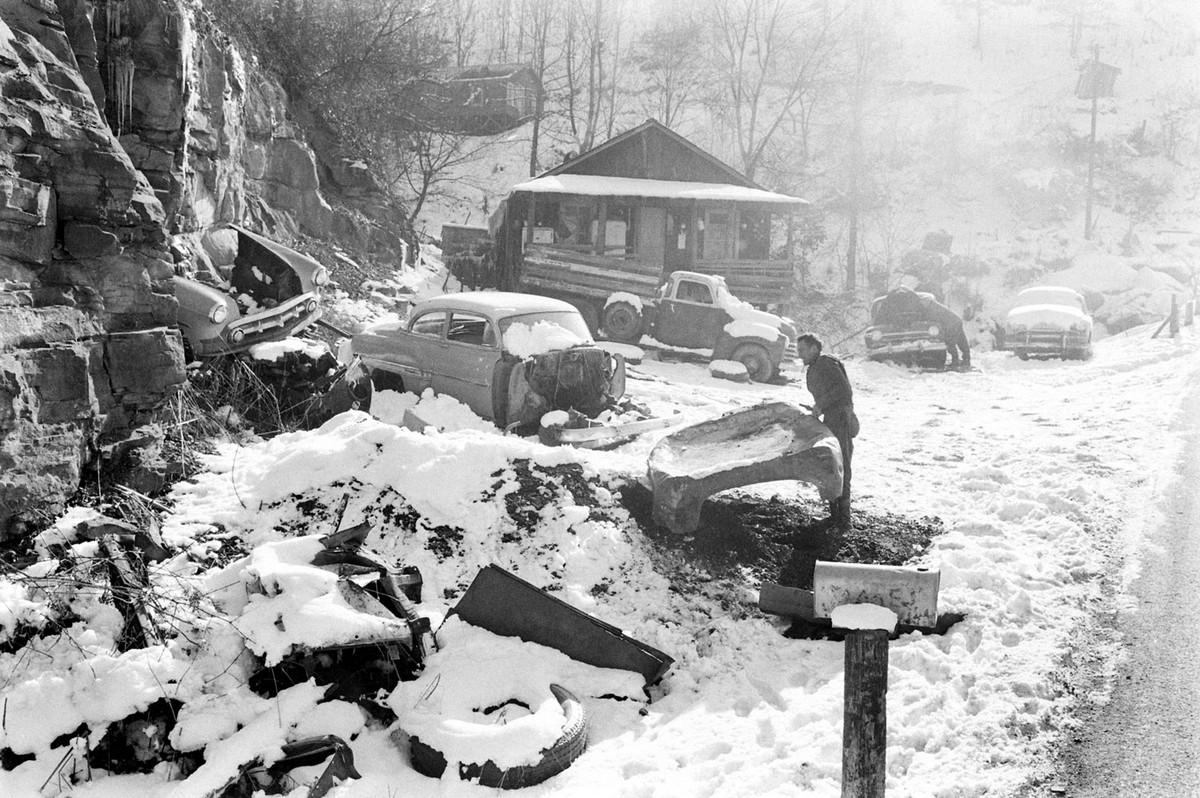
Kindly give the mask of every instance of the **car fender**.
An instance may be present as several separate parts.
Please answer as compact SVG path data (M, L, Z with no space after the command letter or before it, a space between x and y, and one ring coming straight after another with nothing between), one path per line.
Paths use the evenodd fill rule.
M176 322L194 348L198 342L217 339L229 324L239 319L241 314L236 301L225 292L213 286L183 276L173 276L172 281L173 289L178 305ZM220 323L213 323L209 317L209 313L212 307L223 303L227 309L227 319Z
M739 345L746 343L753 343L761 346L767 350L777 368L783 360L787 345L787 338L781 333L773 342L757 336L733 336L727 330L723 330L714 344L712 358L714 360L727 360L732 358L732 354Z

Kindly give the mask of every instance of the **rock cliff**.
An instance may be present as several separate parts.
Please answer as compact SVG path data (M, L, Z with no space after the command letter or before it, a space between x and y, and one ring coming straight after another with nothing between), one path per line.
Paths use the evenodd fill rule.
M286 241L298 236L336 239L352 250L370 244L399 263L406 249L402 209L387 201L370 180L331 156L318 159L293 117L284 93L250 64L196 3L169 0L0 0L0 540L60 505L78 486L84 469L104 444L127 438L186 382L171 277L205 257L198 242L207 227L234 220Z

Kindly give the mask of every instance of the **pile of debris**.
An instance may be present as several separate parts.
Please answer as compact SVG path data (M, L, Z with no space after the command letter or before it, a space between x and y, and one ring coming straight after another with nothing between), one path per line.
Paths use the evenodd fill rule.
M177 552L166 545L153 525L138 526L91 512L68 517L36 538L38 560L0 573L0 693L5 711L0 733L0 766L35 776L44 795L65 794L76 784L108 775L143 773L185 785L181 794L217 798L287 793L319 798L343 780L361 778L348 739L326 731L345 728L335 720L352 706L361 723L389 731L419 774L440 779L448 774L487 786L513 788L536 784L567 768L586 749L588 720L577 694L644 701L673 659L493 565L481 570L436 634L419 609L424 582L418 569L386 562L364 545L372 529L367 521L326 535L303 535L266 542L247 551L216 536ZM494 666L493 652L511 646L529 657L530 646L575 664L571 686L549 680L532 692L525 682L476 670ZM461 704L470 717L498 714L510 742L498 750L491 732L465 744L453 708ZM474 692L485 684L501 698L481 703ZM485 647L483 656L473 656L468 638ZM340 528L348 494L333 523ZM449 648L438 643L445 627ZM520 675L538 673L536 662Z

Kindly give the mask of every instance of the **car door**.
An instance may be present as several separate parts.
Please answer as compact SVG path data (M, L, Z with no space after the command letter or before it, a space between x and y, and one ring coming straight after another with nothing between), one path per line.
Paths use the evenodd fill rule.
M717 306L710 287L707 283L680 277L675 283L673 291L668 284L669 294L660 301L654 328L654 338L662 343L673 346L711 349L729 318L725 310Z
M413 317L407 324L387 324L369 328L353 338L353 352L361 357L371 371L377 387L388 384L388 375L397 375L402 379L404 390L419 394L432 385L433 370L432 365L438 358L444 338L444 328L449 315L445 310L430 310Z
M434 364L433 388L437 393L452 396L470 407L473 412L489 420L495 417L492 401L492 382L497 363L501 357L498 331L491 320L479 313L455 310L449 318L440 356Z

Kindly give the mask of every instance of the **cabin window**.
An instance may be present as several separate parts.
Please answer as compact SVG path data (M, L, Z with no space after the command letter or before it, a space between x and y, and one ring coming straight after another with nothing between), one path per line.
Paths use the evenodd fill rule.
M707 211L699 221L697 244L701 259L713 261L731 260L733 256L733 249L735 234L733 226L733 216L730 212L722 211Z
M634 210L632 206L614 203L609 203L607 207L605 237L604 242L604 254L613 257L628 257L633 255L635 248L634 225Z
M754 211L744 210L739 213L739 218L737 242L737 260L768 260L771 237L771 217L769 213Z
M594 205L572 204L563 204L558 206L558 219L554 226L554 243L577 249L590 249L593 242L597 215Z

